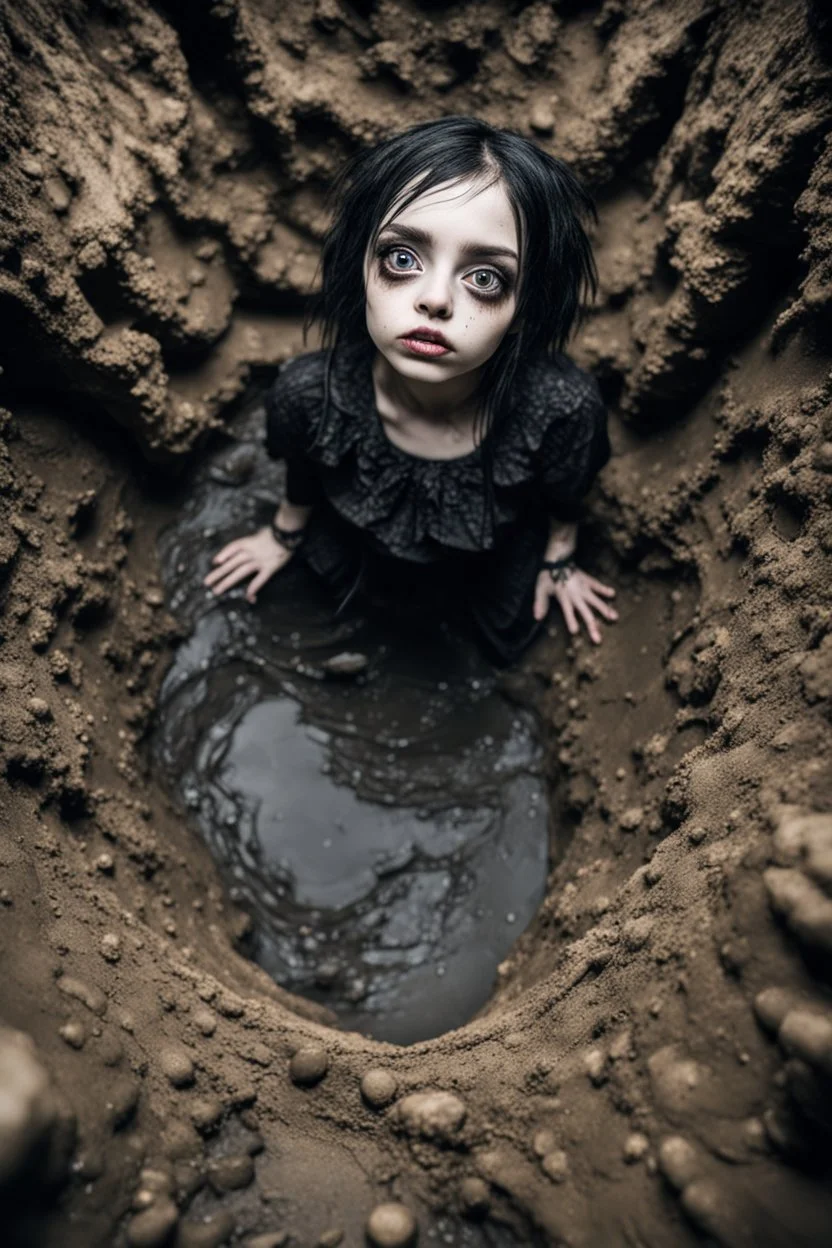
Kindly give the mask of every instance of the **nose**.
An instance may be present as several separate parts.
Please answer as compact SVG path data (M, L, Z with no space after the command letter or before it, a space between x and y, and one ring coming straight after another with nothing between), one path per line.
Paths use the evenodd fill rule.
M453 312L453 301L449 282L436 273L430 276L426 275L426 279L416 294L414 304L416 311L425 316L442 320L446 320L450 318Z

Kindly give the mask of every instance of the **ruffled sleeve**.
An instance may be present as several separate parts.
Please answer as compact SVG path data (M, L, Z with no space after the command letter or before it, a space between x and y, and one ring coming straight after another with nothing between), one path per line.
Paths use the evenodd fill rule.
M312 506L321 499L321 487L318 471L307 450L312 439L314 415L321 405L321 371L316 353L309 356L299 357L282 365L277 378L267 393L265 401L266 423L266 450L272 458L286 460L286 501L299 506Z
M581 374L582 384L574 405L568 410L558 412L547 426L540 448L540 471L546 508L553 517L566 523L574 523L580 518L581 502L598 474L610 458L610 447L607 430L607 413L596 382L589 374Z

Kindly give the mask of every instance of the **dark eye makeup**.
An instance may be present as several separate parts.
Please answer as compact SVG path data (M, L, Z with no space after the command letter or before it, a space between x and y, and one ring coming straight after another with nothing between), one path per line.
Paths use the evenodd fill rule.
M405 278L418 271L417 265L418 259L413 251L407 246L390 242L377 245L375 255L378 262L378 273L381 278L394 282ZM494 300L508 295L513 283L513 274L494 262L486 266L480 266L470 270L470 276L475 277L486 273L493 281L489 286L476 285L472 282L466 282L466 286L476 298L483 300ZM408 260L414 263L407 264Z

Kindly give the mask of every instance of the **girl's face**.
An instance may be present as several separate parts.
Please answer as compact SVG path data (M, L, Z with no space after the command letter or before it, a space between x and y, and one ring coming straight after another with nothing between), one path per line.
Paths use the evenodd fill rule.
M511 324L516 307L519 272L519 238L514 216L505 188L499 181L487 186L482 176L442 185L424 193L397 215L394 209L365 255L366 327L377 348L396 372L413 381L444 382L479 368L492 356Z

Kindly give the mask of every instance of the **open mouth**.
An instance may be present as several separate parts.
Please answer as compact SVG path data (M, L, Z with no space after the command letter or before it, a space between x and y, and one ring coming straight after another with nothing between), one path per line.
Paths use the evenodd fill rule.
M428 357L437 357L448 353L453 349L442 334L438 331L419 328L401 336L399 340L408 350L416 354Z

